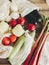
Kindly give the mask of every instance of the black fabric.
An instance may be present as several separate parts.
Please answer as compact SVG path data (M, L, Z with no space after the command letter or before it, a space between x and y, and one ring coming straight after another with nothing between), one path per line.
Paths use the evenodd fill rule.
M37 10L35 10L33 11L24 17L28 22L28 23L32 23L39 22L39 20L41 17Z

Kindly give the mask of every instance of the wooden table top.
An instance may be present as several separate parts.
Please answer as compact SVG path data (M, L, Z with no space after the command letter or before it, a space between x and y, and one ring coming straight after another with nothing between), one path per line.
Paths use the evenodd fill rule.
M9 61L6 59L0 59L0 65L11 65Z

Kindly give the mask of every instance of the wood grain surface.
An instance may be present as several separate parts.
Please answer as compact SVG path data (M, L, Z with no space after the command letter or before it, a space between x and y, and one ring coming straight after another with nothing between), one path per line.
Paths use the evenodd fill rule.
M11 65L9 61L6 59L0 59L0 65Z

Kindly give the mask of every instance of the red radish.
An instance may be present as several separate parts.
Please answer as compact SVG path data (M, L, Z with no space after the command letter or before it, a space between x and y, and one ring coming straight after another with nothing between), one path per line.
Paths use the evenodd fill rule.
M18 17L18 24L23 25L24 25L25 21L26 22L25 18L20 17L19 19Z
M12 43L14 43L17 39L17 35L16 37L13 33L10 37L11 44Z
M5 45L9 45L11 42L9 38L10 37L4 37L2 41L3 44Z
M33 24L28 24L28 26L27 27L29 31L32 31L36 29L36 26Z
M12 20L11 20L9 24L10 24L11 27L14 27L17 23L18 22L14 19Z

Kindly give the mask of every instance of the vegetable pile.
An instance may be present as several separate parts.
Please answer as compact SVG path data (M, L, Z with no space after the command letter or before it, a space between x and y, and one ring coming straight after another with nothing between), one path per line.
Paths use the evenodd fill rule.
M3 45L3 47L6 46L7 48L9 48L9 46L12 47L12 50L10 49L11 51L9 51L10 53L7 56L4 55L4 57L3 58L5 58L5 59L8 58L9 60L12 64L13 65L13 63L15 64L16 63L18 65L18 62L19 64L22 64L26 59L29 54L31 50L32 46L35 40L34 39L35 38L36 30L35 29L36 29L36 25L35 24L27 24L27 26L26 26L27 30L24 29L24 25L26 22L25 18L19 17L18 19L12 19L8 24L7 22L2 22L2 21L0 22L0 33L4 35L1 37L1 45ZM18 59L18 61L16 62L15 61L13 62L13 59L16 60ZM2 57L0 57L1 59ZM3 25L3 28L2 25ZM4 24L4 23L6 23ZM2 31L2 30L4 30ZM7 46L8 46L8 47ZM7 52L7 51L6 51ZM21 55L20 54L21 54ZM21 61L20 61L21 60Z
M13 65L17 64L17 65L21 64L25 61L31 50L32 46L35 41L36 27L37 26L33 23L27 23L27 21L24 17L20 16L20 15L17 8L16 4L12 2L9 1L3 4L1 9L0 9L1 11L4 6L6 9L6 13L4 10L3 13L8 15L4 16L4 19L2 15L1 14L0 21L0 49L1 47L0 52L0 58L2 59L6 59L7 57L9 62L10 61L12 65L15 64ZM13 63L13 58L15 60ZM6 6L9 5L8 7ZM17 59L17 63L16 61Z
M19 14L19 10L16 4L14 3L16 2L12 2L8 1L9 2L5 1L7 2L3 3L2 7L0 9L0 13L1 11L0 16L0 57L1 59L5 58L3 59L9 58L7 60L11 62L12 65L19 65L20 64L21 65L26 59L30 53L31 49L34 44L34 43L36 40L37 36L40 36L36 33L38 32L36 31L41 32L42 26L45 26L41 23L41 19L39 22L38 20L36 21L31 22L33 21L28 22L30 21L26 19L29 17L25 18L27 17L22 17L20 13ZM37 13L39 12L36 12L36 9L34 13ZM4 12L3 9L3 8L5 8ZM32 14L28 15L29 16ZM40 17L39 14L38 16ZM34 18L35 20L35 15Z

